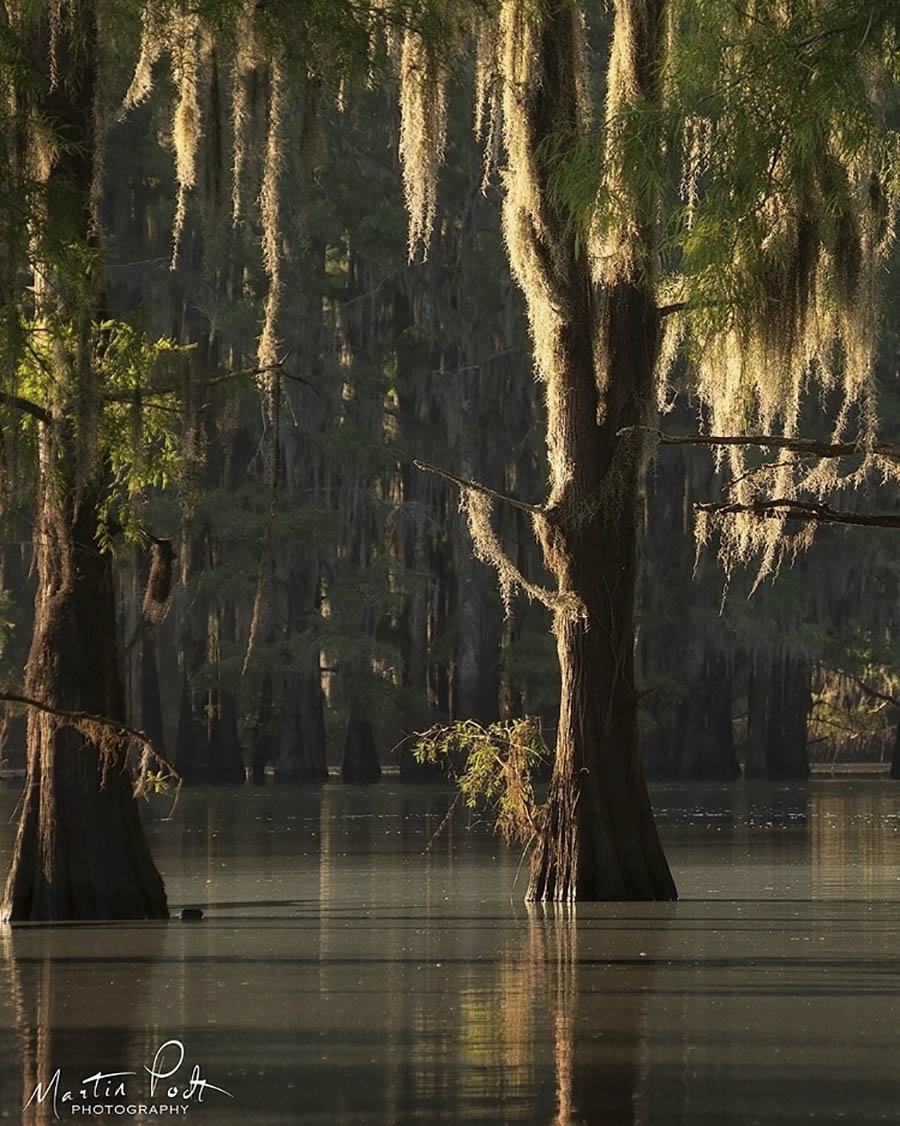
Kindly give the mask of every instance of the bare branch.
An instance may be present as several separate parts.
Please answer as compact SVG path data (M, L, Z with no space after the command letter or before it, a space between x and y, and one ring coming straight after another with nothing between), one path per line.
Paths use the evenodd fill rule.
M20 396L0 391L0 402L29 415L48 425L52 423L53 419L49 411L32 401Z
M183 781L181 773L176 766L169 761L159 747L145 732L103 715L60 709L39 700L15 693L0 691L0 701L15 703L70 721L76 725L82 723L101 726L120 736L135 740L151 753L160 765L164 766L179 783Z
M746 513L762 518L783 519L809 522L892 528L900 528L900 514L884 513L857 513L833 509L826 504L785 498L781 499L765 499L749 503L694 503L695 511L709 513L713 515L728 515Z
M420 470L434 474L456 485L463 490L470 490L489 497L494 500L533 514L544 515L546 510L541 506L531 504L498 492L478 482L463 478L443 469L414 458L413 463Z
M638 429L647 431L655 436L660 445L733 446L751 446L787 450L792 452L825 458L837 458L849 456L860 456L871 453L893 460L900 461L900 445L880 441L868 446L851 442L831 443L809 438L768 435L670 435L651 427L631 426L618 431L619 436Z
M723 484L723 491L727 494L733 491L741 482L778 468L793 468L804 464L804 459L813 455L802 455L798 458L781 461L768 461L750 468L743 473L729 480Z

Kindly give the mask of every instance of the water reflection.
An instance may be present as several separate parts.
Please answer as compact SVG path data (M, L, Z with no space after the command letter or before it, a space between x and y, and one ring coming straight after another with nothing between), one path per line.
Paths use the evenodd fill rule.
M207 911L200 925L24 927L7 931L0 973L0 1115L17 1122L26 1096L58 1067L79 1079L101 1067L142 1068L165 1039L178 1036L209 1078L235 1095L193 1107L192 1121L220 1124L494 1122L636 1126L652 1123L783 1121L788 1105L795 1117L864 1123L896 1115L894 1068L900 1048L900 790L886 783L843 783L797 787L665 788L656 794L662 829L684 898L676 905L580 905L577 909L525 907L515 883L519 857L463 813L424 851L447 809L447 790L392 786L185 794L170 823L168 803L151 808L148 829L175 907L197 902Z
M118 925L108 927L67 927L61 934L46 926L6 928L1 931L12 1023L19 1050L8 1058L21 1060L21 1083L14 1084L15 1098L4 1083L3 1116L15 1119L20 1111L24 1126L43 1126L59 1117L72 1117L70 1103L64 1100L65 1091L97 1072L139 1071L152 1060L158 1044L153 1041L152 990L154 967L162 952L165 932L157 925L136 930ZM109 1083L88 1086L89 1102L108 1101ZM54 1085L56 1071L61 1073Z

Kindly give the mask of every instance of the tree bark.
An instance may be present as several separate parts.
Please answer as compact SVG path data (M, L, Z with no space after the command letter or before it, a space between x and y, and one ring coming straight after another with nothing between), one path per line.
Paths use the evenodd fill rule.
M28 718L28 757L25 787L15 845L0 915L4 920L167 918L166 892L146 845L122 745L87 737L65 721L33 710ZM95 495L86 495L58 511L53 503L54 485L44 483L37 526L35 627L26 672L26 694L61 709L89 712L124 721L124 703L117 662L114 595L109 557L100 550Z
M556 576L558 597L555 624L562 690L554 768L542 829L535 844L528 900L672 899L677 894L655 826L639 753L634 663L637 514L644 450L637 434L619 435L623 428L645 425L655 405L655 364L660 342L660 321L651 289L652 234L640 221L634 261L598 286L571 216L560 212L551 189L555 156L565 136L582 128L581 77L582 30L578 11L565 5L522 15L531 24L522 54L533 52L541 70L531 88L509 94L505 111L516 115L533 172L527 221L513 192L507 199L507 224L519 223L519 236L529 240L529 252L515 265L530 305L539 365L546 384L551 494L543 516L535 518L548 568ZM661 33L662 3L619 0L617 12L637 87L648 97L656 80L657 41Z
M125 705L119 674L114 591L109 557L102 544L99 510L110 476L103 450L85 451L80 426L91 427L81 412L91 410L99 379L91 355L92 320L102 318L102 295L95 291L89 299L73 291L70 279L43 260L35 271L35 310L52 340L52 377L46 384L47 417L39 422L39 480L33 554L37 582L34 625L25 678L26 694L54 708L98 714L124 722ZM0 918L11 921L167 917L166 895L143 833L127 767L125 746L100 730L77 730L70 721L32 709L28 718L26 779L13 855L0 912ZM91 202L94 146L94 100L97 62L96 19L92 4L84 3L62 21L56 39L57 82L49 83L47 74L31 108L39 122L49 121L68 142L50 157L43 137L29 138L43 156L41 204L61 247L90 245L96 241ZM51 35L46 16L35 27L30 45L36 73L46 66Z

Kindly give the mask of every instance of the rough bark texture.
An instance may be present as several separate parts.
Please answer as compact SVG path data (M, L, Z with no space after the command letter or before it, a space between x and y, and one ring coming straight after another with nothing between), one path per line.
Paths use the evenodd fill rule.
M90 406L97 382L89 347L90 321L102 311L99 293L93 308L44 262L35 273L35 303L38 316L57 334L65 324L68 340L53 339L53 377L46 390L49 421L40 423L38 492L33 555L37 582L34 625L25 678L26 694L52 707L124 720L124 700L119 675L114 593L109 556L102 550L98 512L109 470L101 450L88 457L73 421ZM166 892L147 848L125 760L126 749L96 727L81 731L57 717L32 711L28 719L27 773L15 845L0 914L7 921L167 917ZM92 5L85 2L60 23L55 52L60 81L36 96L38 120L49 120L70 143L44 162L43 203L62 244L92 241L93 110L96 69L96 22ZM35 27L32 45L36 69L46 63L50 32L46 19ZM36 136L30 141L39 151L46 142Z
M603 321L609 333L609 381L604 424L597 426L598 402L590 355L588 308L567 335L567 362L560 366L557 413L567 463L576 468L550 510L543 535L546 559L562 591L574 595L585 612L580 617L558 612L556 630L562 689L555 759L545 830L535 850L528 898L540 900L672 899L676 890L658 837L640 760L634 670L634 602L636 579L637 504L640 468L640 454L614 437L633 417L644 417L658 332L655 310L638 288L622 283L610 293ZM624 390L618 403L610 393L617 384Z
M515 265L529 301L541 372L547 388L551 493L545 515L537 520L547 566L556 577L560 599L555 622L562 691L554 768L544 826L534 847L529 900L672 899L676 889L658 838L639 755L634 659L637 511L643 456L639 442L618 436L623 427L644 425L654 404L654 367L660 340L660 322L644 267L651 263L649 228L628 236L638 241L641 263L598 285L569 215L559 213L551 191L554 151L583 126L580 85L582 27L576 9L565 5L519 15L532 22L529 35L539 67L538 80L515 91L513 112L533 169L527 227L512 192L507 214L528 246ZM652 96L662 15L662 2L619 0L616 33L627 36L631 77L643 94ZM551 337L541 323L549 318Z
M0 915L8 920L167 918L166 894L145 840L122 748L91 739L56 717L32 712L29 717L27 777L13 857ZM114 597L109 559L98 547L96 509L89 495L58 510L47 484L41 498L36 559L38 578L34 631L26 675L26 694L56 707L124 719L124 705L117 663Z

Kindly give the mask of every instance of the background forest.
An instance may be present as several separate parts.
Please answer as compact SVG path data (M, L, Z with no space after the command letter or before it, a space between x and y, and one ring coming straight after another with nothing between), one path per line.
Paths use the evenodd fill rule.
M196 41L193 83L204 115L172 120L173 87L184 81L185 58L156 66L153 89L132 91L130 109L106 119L102 219L106 299L121 379L120 401L108 412L116 491L108 509L130 722L164 747L188 783L293 782L319 781L344 760L349 781L374 781L373 755L411 782L434 774L434 767L414 761L412 732L466 718L484 725L524 715L539 716L552 746L558 702L558 671L548 609L517 593L504 613L493 568L473 556L466 515L453 485L414 466L414 458L520 498L539 498L547 481L543 390L535 378L523 297L511 278L501 232L499 176L485 174L484 147L472 133L471 72L454 76L446 103L447 148L427 251L409 260L397 96L378 82L342 97L310 66L304 83L286 85L263 58L220 67L215 48ZM900 716L897 639L900 579L893 531L823 527L810 548L756 585L756 568L735 567L727 584L712 547L695 549L694 503L727 499L715 452L694 446L659 447L646 479L639 592L637 649L645 766L650 777L671 779L800 778L812 762L889 761ZM3 688L19 692L31 633L34 419L5 413L0 474L6 524L0 564ZM889 292L877 366L881 441L900 442L898 295ZM541 578L543 562L526 513L504 505L495 515L498 537L522 574ZM700 407L676 369L662 421L667 434L695 434ZM109 105L121 105L139 52L137 24L122 28L122 57L107 61ZM816 391L802 407L800 433L827 441L839 403ZM835 492L839 509L895 510L896 484ZM4 767L24 767L24 715L8 704L1 738ZM610 20L599 14L590 26L592 51L604 56ZM281 184L273 230L268 182L277 165ZM178 129L194 129L188 175ZM279 296L271 321L260 317L274 291ZM265 363L259 334L270 333Z

